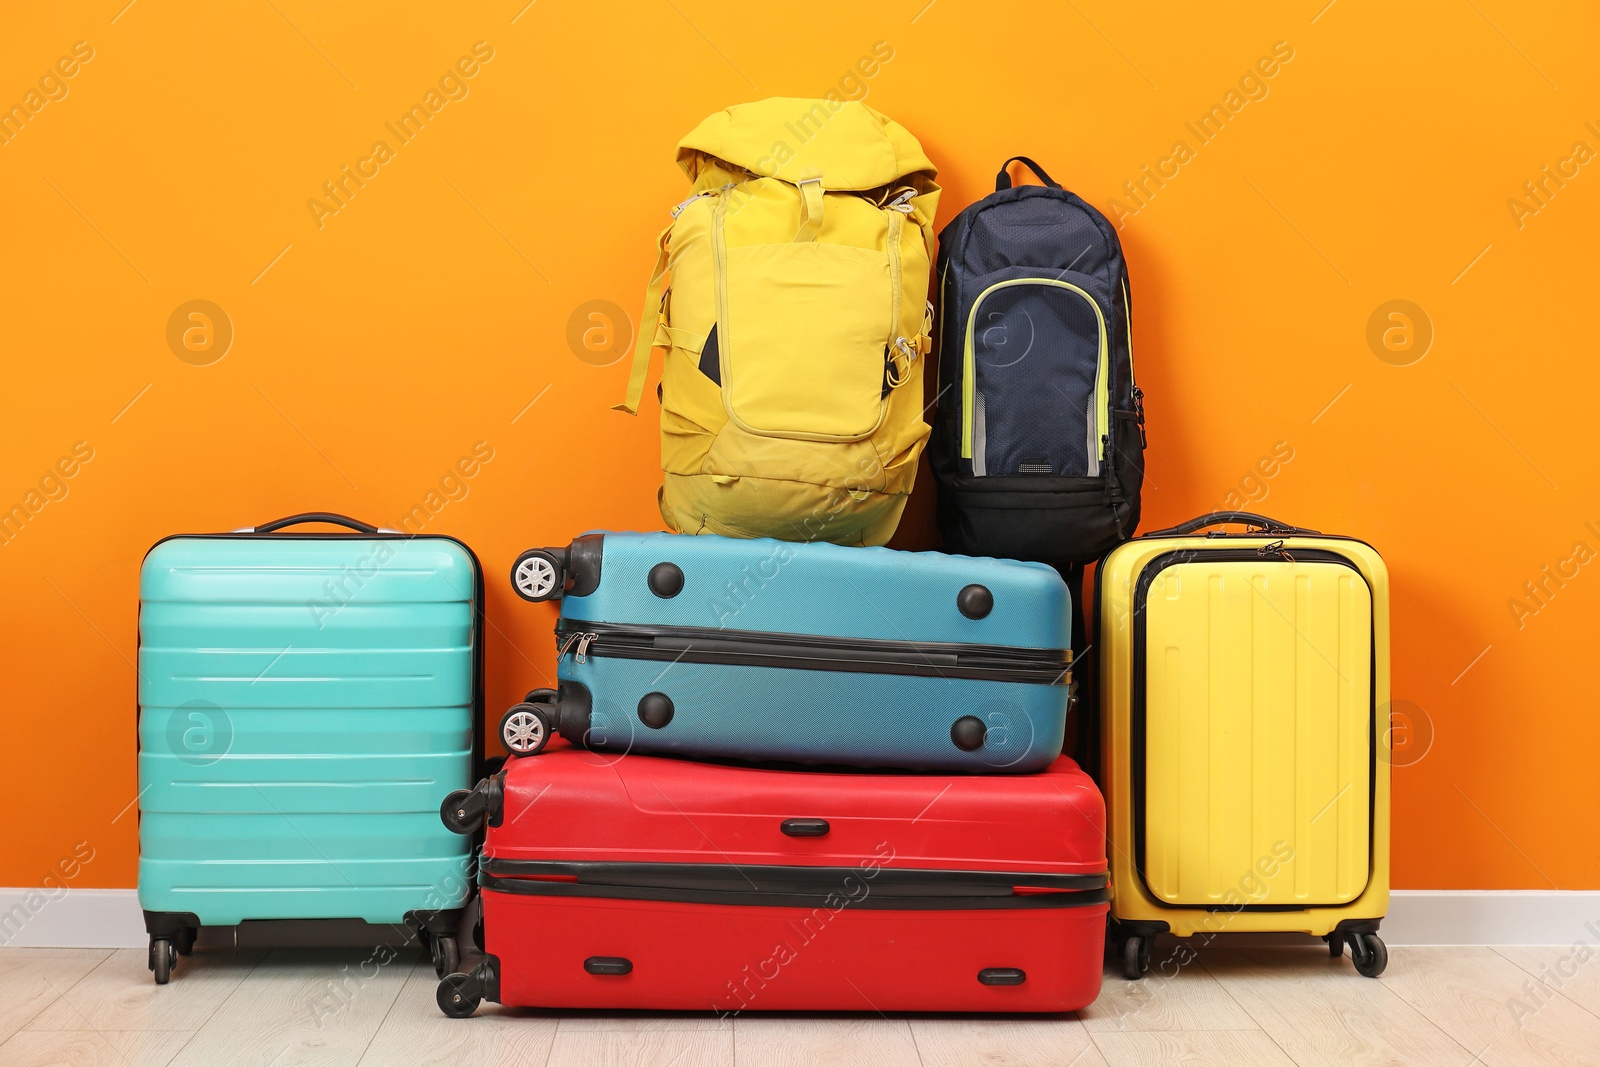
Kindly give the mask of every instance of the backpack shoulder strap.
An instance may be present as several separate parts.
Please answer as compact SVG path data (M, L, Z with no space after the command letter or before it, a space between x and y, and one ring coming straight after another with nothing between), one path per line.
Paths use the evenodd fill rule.
M647 287L644 305L640 317L630 376L624 401L612 408L635 416L642 397L650 363L651 354L657 342L664 292L664 284L669 258L669 238L673 227L669 224L658 237L658 257Z

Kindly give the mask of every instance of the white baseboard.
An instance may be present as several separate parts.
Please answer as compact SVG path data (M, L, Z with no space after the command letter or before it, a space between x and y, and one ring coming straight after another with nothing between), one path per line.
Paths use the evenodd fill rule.
M1385 942L1394 945L1551 945L1570 946L1580 941L1593 945L1600 942L1600 891L1482 890L1392 890L1389 912L1382 926Z
M145 947L148 943L142 912L134 889L36 889L0 888L0 947L119 948Z
M1385 941L1392 946L1451 945L1571 945L1580 941L1600 945L1600 891L1394 890L1382 930ZM51 898L38 890L0 888L0 947L139 948L147 944L142 915L133 889L72 889Z

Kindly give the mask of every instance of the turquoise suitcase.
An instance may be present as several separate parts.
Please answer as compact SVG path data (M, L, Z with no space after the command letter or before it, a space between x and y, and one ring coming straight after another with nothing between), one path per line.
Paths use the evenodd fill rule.
M1043 564L881 548L660 533L605 532L582 535L565 548L527 549L513 566L512 587L524 600L560 600L557 689L536 690L502 716L500 738L514 757L535 754L554 732L596 751L986 775L1043 772L1061 755L1070 695L1070 593L1058 572Z
M150 938L149 964L157 983L165 983L178 955L188 954L199 928L281 920L354 920L404 931L429 945L442 975L457 966L456 925L470 892L470 842L440 825L439 806L448 792L470 786L482 770L482 576L469 548L446 536L391 533L335 514L298 515L233 533L168 537L146 555L140 575L138 764L140 829L138 895ZM343 526L352 532L283 532L312 521Z

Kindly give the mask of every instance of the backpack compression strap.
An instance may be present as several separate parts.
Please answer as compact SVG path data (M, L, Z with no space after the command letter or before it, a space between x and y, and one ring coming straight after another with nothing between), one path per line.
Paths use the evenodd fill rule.
M658 257L646 293L644 306L640 318L632 365L625 400L612 408L634 416L641 401L648 372L652 352L657 343L664 293L664 282L669 260L668 241L673 226L668 225L658 237Z

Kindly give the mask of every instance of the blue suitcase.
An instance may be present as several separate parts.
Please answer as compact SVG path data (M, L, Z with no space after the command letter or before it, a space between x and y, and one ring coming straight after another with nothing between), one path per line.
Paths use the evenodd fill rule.
M512 587L527 601L560 599L557 690L536 690L502 717L500 736L513 756L536 753L554 732L593 750L952 772L1012 773L1044 770L1061 754L1069 694L1070 612L1068 589L1055 571L1040 564L884 549L666 534L590 533L563 549L529 549L513 564Z
M341 516L309 513L235 533L168 537L147 553L140 574L138 767L140 824L138 895L150 938L149 966L164 984L178 955L188 953L200 926L236 926L261 920L357 920L429 943L441 975L457 967L456 924L471 889L469 842L439 825L439 806L448 792L471 785L481 770L482 580L477 560L465 545L444 536L389 533ZM347 526L352 532L278 532L308 521Z

